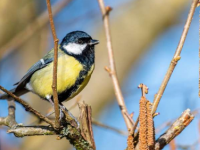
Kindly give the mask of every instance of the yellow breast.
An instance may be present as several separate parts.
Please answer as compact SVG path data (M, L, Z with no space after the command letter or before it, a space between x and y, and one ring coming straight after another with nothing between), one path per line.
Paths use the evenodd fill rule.
M84 77L84 81L79 85L77 90L73 93L72 93L68 99L66 100L69 100L75 96L82 91L85 86L86 86L89 81L91 77L91 75L94 69L94 65L92 65L90 69L86 75L84 76L82 77Z
M57 88L58 94L62 92L68 88L75 84L76 80L79 76L80 71L83 70L83 67L74 57L66 55L63 55L58 58L57 78ZM30 84L32 87L34 92L40 96L44 98L48 95L52 95L52 89L51 84L52 86L53 72L53 63L50 64L44 68L35 72L32 76L30 80L31 81Z

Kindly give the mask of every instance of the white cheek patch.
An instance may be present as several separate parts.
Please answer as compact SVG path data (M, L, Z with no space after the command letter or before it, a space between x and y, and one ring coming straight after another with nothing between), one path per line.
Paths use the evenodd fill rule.
M86 48L87 44L82 44L70 43L66 45L63 45L63 48L68 52L72 54L77 54L75 55L81 54L84 49Z

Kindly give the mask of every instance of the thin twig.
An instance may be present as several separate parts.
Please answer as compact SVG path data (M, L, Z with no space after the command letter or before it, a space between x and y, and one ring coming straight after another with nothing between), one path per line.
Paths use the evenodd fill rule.
M41 29L43 27L47 24L49 20L48 15L48 11L46 10L23 30L17 34L7 43L0 48L0 60L4 57L6 56L19 47L26 41L36 33L38 33L37 30ZM53 14L54 17L59 12L67 5L72 1L70 0L61 0L63 1L59 1L52 6Z
M37 118L39 118L51 125L51 126L55 128L54 123L46 117L44 116L40 113L34 109L26 102L12 93L1 86L0 85L0 89L15 99L15 101L19 102L21 104L25 107L27 111L29 111L33 113L37 116L39 117Z
M161 98L169 81L170 78L174 70L176 65L180 59L181 58L180 55L186 38L188 31L190 27L191 22L195 11L195 9L199 0L193 0L188 16L187 20L185 24L184 29L181 36L178 46L174 55L172 59L169 67L162 83L157 94L155 95L154 102L152 108L152 113L153 115L156 111Z
M132 132L131 134L134 135L134 138L135 136L134 133L135 135L135 131L139 122L139 116L138 116L136 121L133 127Z
M128 131L130 132L132 128L132 124L126 115L127 114L128 114L127 110L122 93L120 88L118 79L117 75L116 70L113 51L111 39L109 20L109 12L111 11L111 7L106 7L105 9L104 1L102 0L98 0L102 14L103 18L104 25L107 42L107 46L108 52L109 57L110 71L109 73L112 79L113 84L115 92L116 97L122 114L124 118Z
M145 97L146 97L146 94L148 94L148 87L142 83L138 85L138 88L141 88L142 96Z
M131 114L129 114L125 113L125 114L129 120L132 124L133 126L134 124L134 122L131 116L133 115Z
M92 119L92 124L96 126L102 127L103 128L111 130L120 134L123 135L127 136L129 134L127 133L126 132L115 128L104 124L94 119Z
M51 5L50 0L46 0L47 6L48 11L49 15L50 24L51 28L54 41L54 56L53 73L53 81L52 85L53 95L54 102L55 116L55 125L58 129L60 127L59 116L60 116L59 107L58 97L57 90L57 65L58 61L57 63L58 57L58 41L59 41L56 35L55 26L54 27L53 17L51 9Z
M175 139L173 139L169 144L170 150L176 150L177 148L175 141Z

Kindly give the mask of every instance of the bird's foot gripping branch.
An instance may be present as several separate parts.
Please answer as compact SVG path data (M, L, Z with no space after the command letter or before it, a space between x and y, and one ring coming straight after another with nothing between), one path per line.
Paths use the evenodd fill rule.
M30 105L20 98L15 95L11 93L1 86L0 85L0 89L10 95L14 100L7 100L8 102L8 116L4 117L0 117L0 126L6 126L9 128L7 132L8 133L12 133L17 137L34 136L43 135L58 135L57 140L64 138L68 139L73 146L77 149L86 150L95 150L95 147L91 122L92 111L90 106L89 106L84 103L79 102L80 116L80 120L81 128L79 128L75 119L65 111L64 114L65 114L65 118L61 120L59 128L56 128L55 123L30 106ZM21 126L23 125L17 123L15 119L15 101L19 102L25 109L33 114L38 118L43 121L44 121L49 125L43 126L38 125L34 126Z

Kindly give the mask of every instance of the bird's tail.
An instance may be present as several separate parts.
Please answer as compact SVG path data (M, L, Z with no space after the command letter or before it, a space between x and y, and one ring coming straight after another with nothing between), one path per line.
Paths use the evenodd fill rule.
M20 96L28 92L28 90L24 88L19 90L16 90L16 88L14 88L10 90L10 92L17 96ZM6 94L2 94L1 96L0 94L0 99L9 99L12 97L10 95Z

